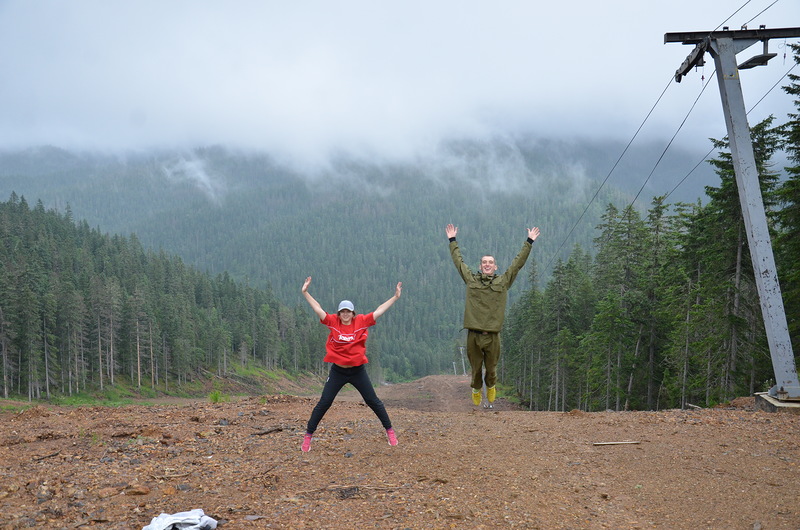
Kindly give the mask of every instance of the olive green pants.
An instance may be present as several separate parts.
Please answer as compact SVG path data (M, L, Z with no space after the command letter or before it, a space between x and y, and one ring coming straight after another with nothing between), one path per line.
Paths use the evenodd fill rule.
M484 332L469 330L467 338L467 353L472 372L472 378L471 387L476 390L480 390L485 382L487 388L495 386L497 379L497 365L499 361L501 349L499 333L489 332ZM483 376L483 368L485 365L485 379Z

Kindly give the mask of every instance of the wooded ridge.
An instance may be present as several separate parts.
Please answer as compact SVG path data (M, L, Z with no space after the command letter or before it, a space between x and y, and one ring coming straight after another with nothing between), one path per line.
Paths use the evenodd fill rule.
M611 185L598 190L597 152L567 158L564 143L519 138L491 143L453 142L425 162L369 161L340 155L324 167L301 170L263 155L211 147L180 154L168 152L131 155L127 159L75 154L51 148L1 154L0 185L15 191L3 206L2 338L8 391L37 397L50 391L66 392L80 384L109 384L120 373L139 381L182 382L197 368L219 371L232 359L295 370L320 370L324 335L299 293L304 277L313 276L312 294L331 312L342 298L354 300L357 312L369 312L391 295L396 281L403 281L403 297L381 320L369 337L370 372L374 381L396 381L461 370L463 287L448 256L444 225L459 225L459 242L468 263L493 253L503 271L524 242L527 227L539 226L543 232L513 289L506 323L501 378L531 407L543 410L660 408L714 403L767 388L772 374L727 142L714 140L716 185L707 186L705 197L683 203L661 195L641 205ZM797 352L800 245L798 199L800 128L795 114L782 121L771 116L751 129L792 338ZM643 182L643 166L626 174L625 181ZM789 76L793 83L784 89L798 105L797 77ZM666 168L674 182L686 174L677 164ZM791 168L773 167L778 153L788 157ZM119 235L109 236L89 227L89 222Z

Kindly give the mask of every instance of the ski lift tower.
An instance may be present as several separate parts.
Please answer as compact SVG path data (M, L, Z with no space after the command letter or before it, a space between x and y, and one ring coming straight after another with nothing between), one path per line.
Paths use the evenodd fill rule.
M704 65L704 52L709 52L714 60L739 195L760 302L776 383L768 392L755 395L759 408L773 411L783 407L800 410L800 387L769 234L740 80L739 71L767 64L777 54L768 52L769 39L791 38L800 36L800 27L767 29L763 26L751 31L745 27L732 31L725 26L722 31L665 33L664 43L678 42L696 46L675 73L677 83L694 67ZM737 65L736 54L759 42L763 43L763 52Z

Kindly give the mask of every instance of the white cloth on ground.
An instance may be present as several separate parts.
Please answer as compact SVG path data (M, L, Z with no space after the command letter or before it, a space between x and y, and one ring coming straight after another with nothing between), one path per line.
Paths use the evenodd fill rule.
M205 515L202 509L194 509L189 511L172 514L163 513L152 519L151 523L141 530L212 530L217 528L217 521L214 519Z

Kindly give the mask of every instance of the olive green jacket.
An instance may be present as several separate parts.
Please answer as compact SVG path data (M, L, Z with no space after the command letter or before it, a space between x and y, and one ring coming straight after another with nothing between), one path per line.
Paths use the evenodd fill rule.
M475 274L464 262L457 241L452 239L449 244L452 259L458 271L466 285L466 297L463 326L467 329L491 332L500 332L503 324L505 311L507 303L507 292L525 263L532 249L532 243L527 239L521 250L514 259L506 272L501 275L494 274L488 275L479 272Z

